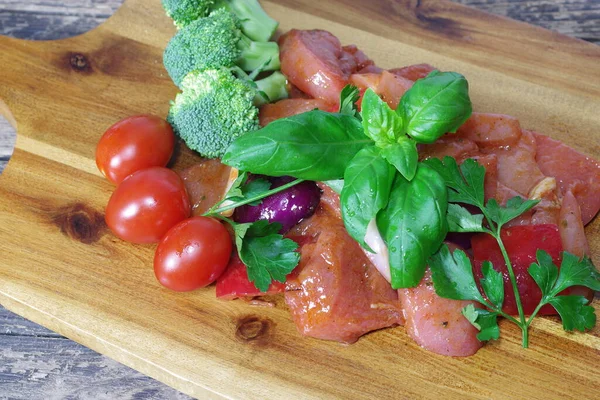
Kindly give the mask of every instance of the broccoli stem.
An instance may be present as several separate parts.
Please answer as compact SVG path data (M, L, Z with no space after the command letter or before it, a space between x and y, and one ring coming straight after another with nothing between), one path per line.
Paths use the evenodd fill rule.
M255 97L254 104L257 106L267 103L269 103L288 98L287 78L280 72L276 71L269 76L260 80L255 81L259 94Z
M243 34L237 44L238 49L241 51L240 55L236 63L242 70L252 72L257 70L262 71L272 71L280 69L279 50L279 45L275 42L257 42L250 39Z
M278 22L268 16L257 0L216 0L214 8L224 8L233 13L240 19L243 31L250 39L261 42L267 42L278 28Z

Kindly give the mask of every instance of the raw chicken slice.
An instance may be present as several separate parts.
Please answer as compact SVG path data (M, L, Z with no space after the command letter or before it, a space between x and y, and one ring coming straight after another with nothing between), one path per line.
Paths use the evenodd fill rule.
M541 181L546 177L541 171L535 159L536 151L536 143L534 137L528 131L523 131L521 136L516 143L514 143L508 147L502 146L503 147L482 148L483 152L489 154L496 154L498 162L498 178L499 182L519 193L522 197L527 198L530 191ZM492 138L486 142L495 142Z
M402 313L397 294L369 261L359 246L348 234L339 216L330 214L325 207L320 207L314 216L301 223L289 236L292 237L300 235L304 241L309 238L309 242L301 247L301 261L295 271L288 277L285 298L297 328L302 334L321 339L352 343L367 332L403 323Z
M422 347L437 354L452 356L469 356L475 354L483 344L476 337L478 331L461 313L462 309L473 302L452 300L439 297L435 292L431 278L431 274L428 269L420 284L415 288L397 290L401 302L406 322L405 326L408 334Z
M565 144L541 134L533 132L537 147L536 159L540 169L547 176L555 177L562 194L571 191L579 204L584 225L588 224L600 210L600 163L578 152Z
M279 38L280 49L281 71L287 76L289 81L303 92L334 105L339 104L339 98L341 91L347 83L351 74L373 64L368 58L354 46L347 46L343 48L338 38L325 30L299 30L293 29Z
M457 135L473 141L482 149L487 147L510 146L515 145L519 140L521 136L521 128L519 122L516 118L506 115L497 114L477 113L474 112L470 118L458 129Z
M281 100L275 103L263 105L260 109L259 118L260 125L264 127L275 120L317 109L331 112L334 111L333 107L324 101L319 99L309 99L295 98Z
M425 78L428 74L437 69L429 64L416 64L400 68L391 69L388 71L397 76L405 78L414 82L419 79Z

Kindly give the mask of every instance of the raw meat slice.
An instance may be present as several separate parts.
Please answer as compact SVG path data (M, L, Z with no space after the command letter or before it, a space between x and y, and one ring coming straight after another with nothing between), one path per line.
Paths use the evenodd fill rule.
M259 118L260 125L264 127L275 120L306 112L316 109L320 109L326 111L333 111L332 106L320 99L306 99L297 98L293 99L287 99L281 100L275 103L263 105L260 109Z
M422 160L430 158L434 158L443 159L446 155L455 158L459 163L467 159L481 154L478 147L474 141L452 134L447 134L431 144L427 144L419 145L419 158Z
M536 149L536 142L532 135L527 131L523 131L521 136L517 142L508 147L481 148L483 152L489 154L496 154L498 161L498 178L499 182L519 193L521 197L528 198L529 192L541 181L546 177L539 168L535 159Z
M287 76L289 81L303 92L334 105L338 104L341 91L348 82L349 76L353 73L357 72L359 67L363 68L371 65L365 55L353 46L342 47L338 38L325 30L299 30L293 29L279 38L280 49L281 71Z
M369 261L358 244L349 236L339 216L330 214L325 207L320 207L314 216L301 223L290 236L300 236L312 238L312 242L302 246L300 264L288 279L285 298L297 328L302 334L321 339L352 343L367 332L403 323L403 317L397 294Z
M507 115L496 114L478 113L474 112L470 118L458 129L457 134L458 135L475 142L482 148L515 145L519 140L521 136L521 129L519 121L515 118Z
M389 72L395 75L405 78L414 82L419 79L425 78L428 74L437 69L429 64L416 64L414 65L406 66L406 67L390 69Z
M578 202L581 209L581 214L584 225L588 224L600 210L600 163L582 154L563 143L533 131L537 146L536 159L540 169L547 176L555 177L563 195L570 190Z
M469 304L476 304L472 302L452 300L439 297L435 292L431 278L431 274L428 269L422 281L416 288L398 290L398 294L401 301L406 322L405 326L408 334L422 347L437 354L452 356L469 356L475 354L483 344L476 337L478 330L462 315L461 310Z

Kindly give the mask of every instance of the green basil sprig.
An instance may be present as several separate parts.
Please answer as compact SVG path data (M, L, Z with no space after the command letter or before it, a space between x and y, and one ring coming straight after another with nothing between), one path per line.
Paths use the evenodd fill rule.
M417 286L424 275L428 258L439 249L448 231L448 226L446 217L448 204L447 191L444 180L435 170L424 164L420 164L413 180L409 181L398 174L392 188L388 205L377 217L377 225L388 246L392 283L392 288L404 288Z
M308 112L277 120L262 129L245 134L234 141L223 156L222 162L235 168L253 173L274 176L291 176L301 179L322 181L342 178L347 165L362 148L373 143L364 134L360 122L353 116L336 113L329 113L319 110L314 110Z
M468 92L468 83L463 75L453 72L444 72L434 71L425 79L416 81L414 85L402 98L396 112L404 118L406 125L406 133L416 140L422 143L432 143L442 135L448 132L454 133L470 116L472 112L472 107Z
M454 132L472 113L466 79L458 73L433 71L428 77L417 81L403 96L398 109L394 111L369 88L363 96L361 113L357 111L358 89L347 86L341 93L339 113L332 113L316 110L275 121L266 127L239 137L227 150L222 161L226 164L249 172L274 176L290 175L297 178L324 181L337 180L335 186L340 193L342 216L349 234L367 250L372 251L364 241L368 224L375 219L389 248L392 282L394 288L416 286L424 274L427 259L438 249L447 231L446 209L448 202L444 179L433 169L418 163L417 143L430 143L448 132Z

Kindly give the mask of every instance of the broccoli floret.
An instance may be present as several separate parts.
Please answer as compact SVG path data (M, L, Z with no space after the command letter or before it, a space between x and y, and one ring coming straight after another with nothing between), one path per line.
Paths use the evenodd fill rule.
M268 16L257 0L163 0L163 6L168 16L172 18L177 26L181 28L187 25L193 21L202 17L206 17L210 12L220 9L224 9L236 15L241 22L241 30L252 40L264 42L268 41L276 30L279 23Z
M186 76L182 83L182 93L178 94L170 109L168 119L177 134L184 140L188 147L208 158L220 158L234 139L247 132L258 129L258 109L253 103L258 90L246 81L237 78L227 69L216 70L195 71Z
M254 42L242 33L240 29L240 23L237 17L223 9L219 9L207 17L194 21L177 32L168 44L165 50L163 59L166 70L176 85L180 86L183 79L189 72L199 70L214 69L237 66L246 71L271 71L280 69L279 54L279 48L276 42Z
M162 0L162 4L168 17L173 19L175 24L179 29L198 19L204 17L209 14L214 5L215 0Z

